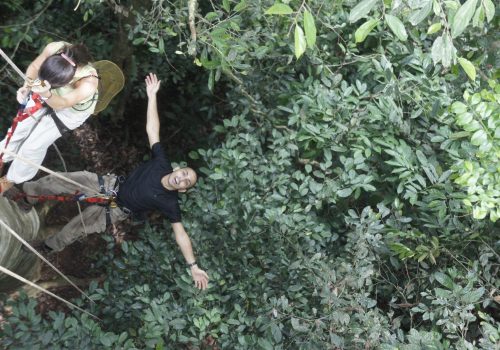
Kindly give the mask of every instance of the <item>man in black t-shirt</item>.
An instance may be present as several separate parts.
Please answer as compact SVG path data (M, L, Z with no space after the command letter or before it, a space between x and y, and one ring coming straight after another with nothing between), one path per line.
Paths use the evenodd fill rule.
M180 168L172 169L171 164L165 155L159 138L160 125L158 113L156 96L161 83L154 74L150 73L146 78L146 89L148 97L147 118L146 129L150 146L152 151L152 159L135 169L120 186L117 197L117 203L135 213L140 213L152 210L159 210L170 220L176 241L182 252L191 271L196 286L201 289L206 289L208 282L208 275L197 266L192 249L191 242L181 222L181 215L178 200L178 192L184 192L196 184L197 176L192 168Z
M77 239L89 233L104 232L108 223L115 223L126 218L129 211L135 214L140 214L150 211L159 211L168 218L172 226L175 238L190 270L196 287L200 289L206 289L208 285L208 275L196 263L190 239L185 230L181 220L181 215L178 200L178 192L185 192L197 183L197 176L192 168L177 168L173 169L170 162L165 155L159 139L160 124L158 115L156 95L161 83L154 74L150 73L146 78L146 89L148 97L148 104L146 129L152 153L152 158L135 169L118 188L117 199L118 207L109 209L106 220L106 208L95 205L87 207L80 216L75 217L56 234L40 242L37 248L47 251L59 251ZM51 195L84 193L91 189L96 192L112 193L115 187L117 177L113 175L107 175L100 177L93 173L85 171L70 173L60 173L74 183L69 182L53 175L46 176L36 181L24 183L23 190L28 196ZM29 203L23 201L18 202L19 206L28 205L29 210Z

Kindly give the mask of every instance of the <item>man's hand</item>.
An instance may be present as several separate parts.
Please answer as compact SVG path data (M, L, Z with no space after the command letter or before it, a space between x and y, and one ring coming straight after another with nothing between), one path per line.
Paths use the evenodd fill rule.
M206 272L202 270L196 265L195 265L191 267L191 271L192 277L195 283L196 288L203 290L205 290L208 286L208 280L209 278Z
M160 87L161 82L154 73L149 73L145 80L146 84L146 90L148 97L149 98L154 97L158 91Z

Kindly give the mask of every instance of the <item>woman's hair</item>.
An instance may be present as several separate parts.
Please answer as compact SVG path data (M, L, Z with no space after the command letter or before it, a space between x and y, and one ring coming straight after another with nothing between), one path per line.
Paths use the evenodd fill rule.
M92 58L87 48L84 44L78 44L74 45L66 45L54 55L50 56L44 61L39 70L39 78L42 80L46 80L50 83L52 88L57 88L68 84L73 78L77 68L86 65L92 61Z

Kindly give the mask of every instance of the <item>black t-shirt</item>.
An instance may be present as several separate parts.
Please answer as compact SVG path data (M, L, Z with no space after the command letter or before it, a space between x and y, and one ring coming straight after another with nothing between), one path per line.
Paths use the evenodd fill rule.
M164 188L161 182L162 178L173 171L171 164L165 155L163 148L159 142L152 145L152 159L136 168L127 178L124 183L120 185L117 197L118 204L127 208L138 215L148 211L157 210L164 214L172 223L181 222L181 214L178 199L178 195L177 191L170 191Z

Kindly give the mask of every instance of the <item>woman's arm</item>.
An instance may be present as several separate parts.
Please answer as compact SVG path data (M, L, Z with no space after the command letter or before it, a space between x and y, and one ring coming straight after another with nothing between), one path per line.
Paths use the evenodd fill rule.
M25 81L22 87L18 89L17 94L17 98L18 102L22 104L26 102L26 99L31 89L29 83L33 81L38 78L38 73L41 66L46 59L50 56L56 53L65 43L63 42L53 42L46 45L46 46L40 55L37 56L29 65L26 71L26 76L29 81Z
M65 43L63 42L53 42L46 45L46 46L40 55L39 55L31 62L26 71L26 75L30 80L34 80L38 78L38 73L41 66L45 60L50 56L56 53ZM27 82L25 82L24 86L27 86Z
M62 96L55 95L50 90L50 84L46 81L44 81L44 87L40 86L33 86L32 91L37 93L44 98L46 103L55 110L59 110L71 107L80 102L92 96L98 88L98 79L93 76L82 78L82 79L75 83L75 89L69 93Z

